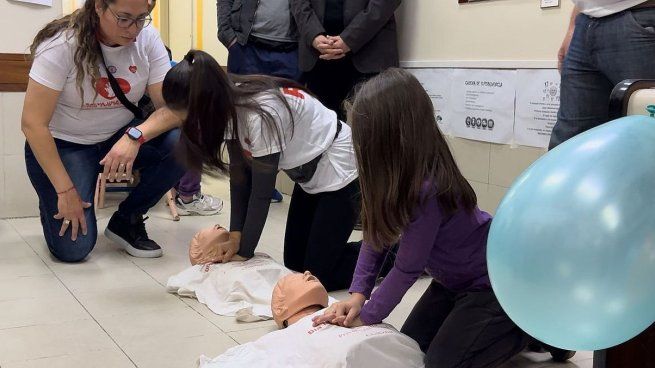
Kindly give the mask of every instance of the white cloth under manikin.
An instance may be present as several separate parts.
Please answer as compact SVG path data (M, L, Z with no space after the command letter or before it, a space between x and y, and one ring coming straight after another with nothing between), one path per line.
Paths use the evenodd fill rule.
M221 355L213 359L201 355L199 361L199 368L241 368L246 367L269 368L320 368L343 368L347 367L358 368L422 368L424 356L416 342L387 324L364 326L352 329L328 324L313 327L311 319L314 315L324 312L320 311L313 315L305 317L287 328L269 333L255 341L231 348Z
M193 266L168 279L167 286L167 291L181 296L197 298L199 302L207 305L210 310L217 314L225 316L235 316L238 321L245 322L251 322L272 319L271 298L273 289L279 279L293 272L273 260L270 256L258 252L252 259L242 262L219 263Z

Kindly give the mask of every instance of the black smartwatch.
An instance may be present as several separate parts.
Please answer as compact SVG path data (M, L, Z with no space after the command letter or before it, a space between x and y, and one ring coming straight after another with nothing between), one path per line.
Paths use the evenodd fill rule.
M138 128L134 127L129 127L125 132L126 135L131 139L137 141L141 144L145 143L145 138L142 133Z

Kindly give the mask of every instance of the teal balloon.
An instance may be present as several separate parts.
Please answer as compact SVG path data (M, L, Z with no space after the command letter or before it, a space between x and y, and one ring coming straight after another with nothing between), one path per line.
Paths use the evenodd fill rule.
M602 125L570 139L539 159L518 177L499 205L490 230L487 253L489 275L498 300L511 319L527 333L547 344L570 350L599 350L620 344L639 334L655 321L655 119L644 116L629 116Z

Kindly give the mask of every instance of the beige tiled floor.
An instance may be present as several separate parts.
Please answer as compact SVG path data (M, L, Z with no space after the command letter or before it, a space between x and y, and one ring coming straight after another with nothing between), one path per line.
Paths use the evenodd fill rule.
M101 235L96 247L86 262L79 264L63 264L51 258L44 241L39 220L35 218L0 220L0 367L5 368L149 367L194 367L199 355L216 356L233 346L253 340L275 329L273 322L237 323L233 318L217 316L197 301L167 294L164 287L168 277L188 267L187 242L198 229L217 223L227 224L230 204L226 203L224 211L215 217L183 217L180 222L171 222L165 206L159 205L150 214L147 223L150 235L164 247L164 257L157 259L140 259L129 257ZM289 198L285 202L273 205L259 251L266 252L281 262L283 233ZM569 364L550 363L548 354L524 354L507 363L504 368L529 367L592 367L591 352L579 352ZM409 292L387 321L399 328L430 280L421 279ZM228 199L226 184L214 181L204 190ZM103 230L113 209L107 208L99 212L99 228ZM346 292L331 293L335 298L345 298Z

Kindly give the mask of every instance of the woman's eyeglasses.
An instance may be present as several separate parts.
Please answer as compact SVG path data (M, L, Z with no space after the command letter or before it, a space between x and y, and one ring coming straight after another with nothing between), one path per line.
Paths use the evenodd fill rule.
M107 9L109 9L113 16L116 18L118 27L123 28L130 28L134 23L138 29L142 29L150 24L153 18L149 15L142 17L135 18L119 16L108 6Z

